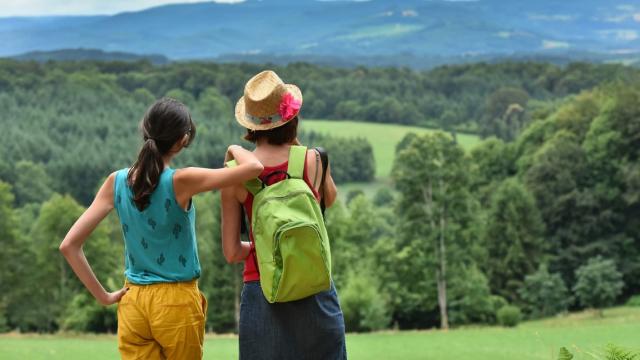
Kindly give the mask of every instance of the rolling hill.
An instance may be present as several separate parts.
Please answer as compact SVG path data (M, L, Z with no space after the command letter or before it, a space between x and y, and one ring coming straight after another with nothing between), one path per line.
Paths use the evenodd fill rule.
M143 54L161 54L173 59L249 58L253 60L280 56L315 57L346 59L353 57L387 57L390 64L395 57L400 64L404 58L436 58L541 54L545 55L583 53L622 57L637 56L640 48L640 4L623 0L541 1L511 0L416 0L326 1L304 0L248 0L238 4L224 4L209 2L170 5L109 16L13 18L0 18L0 56L11 56L33 51L46 51L70 48L84 48Z
M386 124L365 122L345 121L315 120L304 119L301 123L301 131L313 131L334 136L341 136L350 138L357 137L364 137L370 142L373 148L374 158L376 165L376 178L387 178L390 174L394 159L396 146L406 134L413 132L417 134L424 134L435 130L395 124ZM465 149L469 149L481 141L477 135L457 134L457 140Z

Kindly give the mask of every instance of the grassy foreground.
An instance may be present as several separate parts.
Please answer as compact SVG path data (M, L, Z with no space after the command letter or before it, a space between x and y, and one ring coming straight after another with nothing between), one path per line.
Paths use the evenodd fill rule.
M395 147L407 133L412 132L422 134L435 131L430 129L394 124L370 123L365 122L318 120L309 119L305 119L300 123L302 131L314 131L320 133L330 134L334 136L353 137L363 137L369 140L373 148L376 165L376 177L387 178L392 168L395 152ZM465 149L469 149L481 141L477 135L459 134L457 136L458 141Z
M538 360L555 360L560 346L566 346L577 356L573 360L592 359L587 353L599 354L606 344L613 343L640 352L640 308L621 307L606 310L604 318L599 318L592 312L577 313L566 316L524 323L514 329L491 327L465 328L448 331L419 331L385 332L370 334L350 334L347 338L349 359L369 359L408 360L428 359L432 360L449 359L493 360L498 359ZM107 335L48 335L44 336L8 334L0 337L0 358L4 360L85 359L97 360L118 359L116 337ZM233 336L207 336L204 359L237 359L237 338Z

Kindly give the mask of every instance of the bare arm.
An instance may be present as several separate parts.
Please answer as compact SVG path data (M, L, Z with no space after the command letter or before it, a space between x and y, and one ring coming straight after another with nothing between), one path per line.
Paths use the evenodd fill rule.
M327 172L325 180L324 187L321 192L323 197L325 201L325 205L327 208L333 205L337 197L337 192L338 194L337 188L331 175L331 166L329 165L327 169Z
M244 261L249 254L250 248L250 243L240 241L241 205L235 197L235 187L228 187L221 190L221 201L222 207L221 216L222 238L222 247L224 256L228 263L234 263Z
M192 167L177 170L174 176L174 188L177 199L180 204L186 204L191 197L199 193L223 188L255 178L262 172L263 166L257 159L253 153L237 145L231 145L228 149L225 161L231 159L235 159L239 166L231 168L225 168L213 169Z
M310 179L316 188L316 189L324 199L327 208L333 205L337 197L337 188L331 175L331 165L328 166L324 185L321 189L320 179L322 179L323 169L320 161L316 160L318 155L315 150L309 150L307 153L307 169L313 169L313 172L309 171L309 173L316 174Z
M115 179L115 173L112 173L107 179L98 192L95 199L90 206L80 217L74 224L66 235L59 248L65 258L73 270L81 281L93 296L103 305L109 305L118 302L127 291L126 287L115 292L107 292L94 274L83 252L83 244L97 226L108 214L114 208L113 199L113 187Z

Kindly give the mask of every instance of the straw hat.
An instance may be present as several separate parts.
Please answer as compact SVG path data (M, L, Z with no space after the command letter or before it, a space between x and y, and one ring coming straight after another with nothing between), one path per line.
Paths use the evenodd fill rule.
M245 86L244 92L244 96L240 98L236 105L235 112L236 120L244 127L251 130L269 130L284 125L298 114L303 101L302 93L296 85L290 84L285 84L275 72L268 70L260 73L251 78Z

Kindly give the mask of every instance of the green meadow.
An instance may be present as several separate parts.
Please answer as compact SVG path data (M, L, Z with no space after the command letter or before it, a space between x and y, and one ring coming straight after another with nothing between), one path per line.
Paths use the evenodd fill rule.
M386 178L390 173L393 163L395 152L395 147L407 133L413 132L419 134L436 131L419 127L377 123L348 121L339 121L306 119L301 122L301 129L304 131L313 131L338 137L364 137L372 144L376 166L376 177L381 178ZM457 140L465 149L469 149L481 141L477 135L461 134L457 134Z
M347 336L348 354L350 359L419 360L461 359L484 360L506 359L531 360L555 360L560 346L566 347L577 356L573 360L596 359L606 345L611 343L636 351L640 351L640 308L619 307L605 310L604 317L600 318L596 313L588 311L547 319L522 323L517 328L485 327L470 327L451 330L447 332L437 330L386 332L363 334L351 334ZM27 335L9 334L0 336L0 358L4 360L63 360L89 359L96 360L118 359L117 340L114 335ZM237 359L237 336L208 335L206 339L204 359Z

